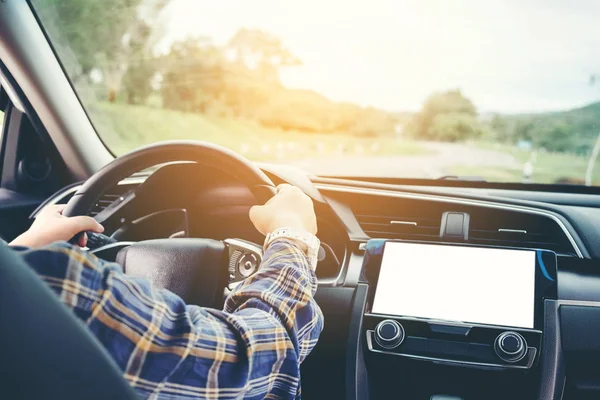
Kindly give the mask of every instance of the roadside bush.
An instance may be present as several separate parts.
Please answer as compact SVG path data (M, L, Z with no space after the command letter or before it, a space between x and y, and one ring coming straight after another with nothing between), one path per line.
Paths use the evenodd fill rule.
M476 118L471 115L462 113L443 113L434 117L427 133L427 137L432 140L450 142L464 141L481 137L484 132L483 127Z

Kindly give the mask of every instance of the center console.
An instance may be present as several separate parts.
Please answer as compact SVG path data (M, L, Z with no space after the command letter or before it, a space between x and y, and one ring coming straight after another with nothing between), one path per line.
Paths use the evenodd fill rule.
M556 255L550 251L500 248L441 243L437 244L379 240L372 240L367 243L361 279L368 284L361 331L369 396L375 398L418 398L428 399L438 394L465 399L534 399L539 384L538 373L545 318L545 301L557 298L556 269Z

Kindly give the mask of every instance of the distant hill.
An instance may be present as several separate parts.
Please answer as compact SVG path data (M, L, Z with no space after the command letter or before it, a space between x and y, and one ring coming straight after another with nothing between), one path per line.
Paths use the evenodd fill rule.
M574 153L585 154L591 150L600 131L600 102L596 102L583 107L565 111L529 114L505 115L497 114L490 118L488 123L491 129L491 134L498 140L506 142L516 142L522 140L529 140L537 147L542 147L552 151L570 152Z
M559 111L536 113L504 114L505 117L526 118L568 119L572 122L579 122L585 120L589 120L600 121L600 100L599 102L595 102L582 107L572 109L563 111Z

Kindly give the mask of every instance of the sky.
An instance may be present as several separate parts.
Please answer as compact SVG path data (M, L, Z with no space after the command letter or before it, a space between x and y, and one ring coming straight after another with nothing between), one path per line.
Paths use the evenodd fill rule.
M193 36L211 37L215 44L224 44L240 28L259 28L280 38L284 45L303 62L302 66L281 71L282 82L289 87L315 90L336 101L343 101L395 111L417 111L429 94L438 91L460 88L482 112L535 112L570 109L600 100L600 85L593 87L589 84L591 74L600 74L600 0L341 0L172 0L162 16L168 43Z

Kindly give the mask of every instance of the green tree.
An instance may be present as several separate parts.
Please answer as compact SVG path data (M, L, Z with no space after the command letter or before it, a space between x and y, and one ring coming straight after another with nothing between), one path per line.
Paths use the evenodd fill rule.
M37 3L36 10L55 46L69 47L59 54L72 54L76 60L62 60L69 74L76 81L88 78L91 72L96 69L101 72L103 82L107 88L109 100L113 101L121 87L122 81L127 72L134 53L139 52L139 44L143 37L148 39L152 36L147 33L148 27L155 23L168 0L49 0ZM132 68L139 69L139 65Z
M236 117L254 121L263 126L286 130L325 133L341 132L357 136L370 136L393 135L395 120L391 114L374 108L363 108L356 105L335 103L320 94L310 90L287 89L280 83L279 74L281 68L297 65L301 62L282 45L278 38L259 30L241 29L224 47L216 46L205 38L189 39L172 45L169 53L161 59L160 66L162 103L164 107L182 111Z
M474 116L466 113L453 112L449 113L441 113L436 115L428 129L427 138L438 141L456 142L481 137L484 131L483 127Z
M205 38L191 39L173 44L169 53L161 61L161 68L163 79L161 87L164 107L183 111L204 113L211 107L222 101L222 97L226 96L225 81L229 72L222 50L212 44Z
M455 135L462 136L465 125L473 124L476 122L477 112L475 107L472 102L463 95L459 89L443 92L435 93L428 97L423 106L422 110L413 117L407 126L407 131L413 136L419 139L456 141ZM442 131L449 133L447 137L441 134ZM450 130L446 129L451 125L455 127ZM438 118L447 114L451 116ZM438 122L434 124L436 118ZM461 115L465 117L458 117Z
M280 68L290 66L297 66L302 64L300 60L284 47L280 39L275 36L258 29L250 29L242 28L230 39L226 50L230 51L235 61L244 65L250 70L256 72L262 80L275 82L279 82L279 74Z
M533 126L531 134L535 145L539 147L542 147L548 150L558 152L565 152L576 151L574 138L570 134L571 130L567 124L558 122L554 123L549 123L546 121L543 123L539 123Z
M169 108L202 113L217 111L221 113L229 112L239 117L258 120L263 116L265 121L280 121L282 117L266 115L272 110L282 110L290 100L280 82L279 77L280 68L286 66L299 65L300 61L284 47L280 40L274 36L256 29L240 29L224 47L215 46L205 38L191 39L173 44L169 53L161 60L163 80L162 88L163 104ZM275 104L271 99L282 98L286 104Z
M153 90L152 85L152 80L157 73L158 63L147 44L152 33L150 26L146 25L141 28L138 36L131 39L129 45L131 52L127 68L122 80L122 85L126 95L128 104L143 104Z

